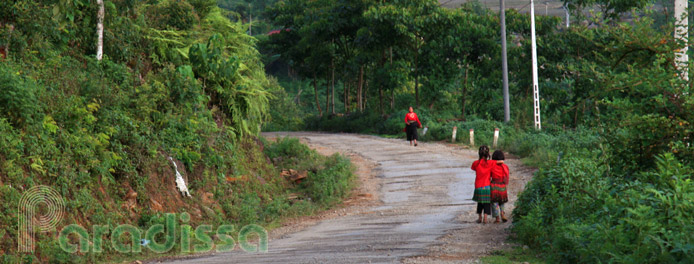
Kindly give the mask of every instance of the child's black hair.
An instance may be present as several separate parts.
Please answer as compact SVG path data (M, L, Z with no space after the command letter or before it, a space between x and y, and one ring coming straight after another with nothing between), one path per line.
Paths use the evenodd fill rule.
M499 150L496 150L492 155L492 160L504 160L505 158L503 152Z
M479 154L479 159L489 159L489 150L488 146L484 145L483 145L481 146L480 146L478 154Z

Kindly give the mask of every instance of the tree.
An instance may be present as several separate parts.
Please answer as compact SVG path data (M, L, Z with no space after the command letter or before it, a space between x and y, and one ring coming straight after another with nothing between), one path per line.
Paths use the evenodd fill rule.
M410 73L414 80L415 106L420 107L420 79L423 75L423 70L434 61L432 58L421 56L426 52L422 49L426 44L440 37L440 29L444 26L442 22L444 9L440 7L437 1L429 0L424 1L414 0L400 0L380 4L370 9L365 15L369 19L372 24L379 25L373 27L373 32L377 41L374 41L383 55L387 50L392 47L400 53L407 53L406 57L410 57L411 69ZM385 55L380 57L385 64ZM425 53L430 56L433 53Z
M103 54L103 33L104 27L103 23L104 19L104 4L103 0L97 0L98 9L97 18L97 47L96 56L97 60L101 61Z
M654 2L654 0L563 0L570 10L573 10L579 18L583 17L583 11L585 8L597 5L602 9L604 19L619 19L622 14L630 11L635 8L640 9L645 7Z

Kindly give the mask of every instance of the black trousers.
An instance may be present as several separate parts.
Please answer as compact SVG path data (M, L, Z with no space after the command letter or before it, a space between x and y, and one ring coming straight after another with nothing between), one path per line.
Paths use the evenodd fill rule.
M491 203L477 203L477 214L481 214L484 210L484 214L489 215L491 214Z
M407 141L417 140L418 139L417 130L418 123L414 122L412 122L406 126Z

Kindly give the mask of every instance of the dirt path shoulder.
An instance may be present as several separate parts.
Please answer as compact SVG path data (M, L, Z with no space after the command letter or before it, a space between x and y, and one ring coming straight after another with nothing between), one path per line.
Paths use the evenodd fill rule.
M176 261L175 263L389 263L397 262L414 263L464 263L473 262L480 257L507 246L508 228L511 223L482 225L476 223L475 202L471 200L474 187L475 174L469 167L476 158L476 151L465 149L460 146L435 143L422 143L417 147L410 147L403 139L388 139L371 136L347 134L303 133L273 133L264 135L268 137L290 136L299 138L323 154L338 152L348 155L357 166L360 184L353 196L337 208L316 216L293 219L272 232L268 253L254 253L234 252ZM507 161L511 171L510 198L506 211L511 212L518 193L531 177L532 171L524 168L518 160L511 159Z

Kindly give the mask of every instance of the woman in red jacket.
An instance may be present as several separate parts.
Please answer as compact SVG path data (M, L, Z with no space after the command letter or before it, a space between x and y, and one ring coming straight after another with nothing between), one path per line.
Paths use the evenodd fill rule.
M416 148L417 144L417 129L418 127L422 127L421 123L416 113L414 112L412 107L409 107L409 113L406 114L405 118L406 128L407 140L410 141L410 145L412 146L414 140L414 145Z
M506 187L509 181L509 169L507 165L503 164L495 164L491 170L491 194L492 212L492 216L496 218L495 223L500 223L499 213L503 222L507 222L508 220L505 215L504 209L504 205L508 200L507 190ZM505 159L502 151L497 150L492 155L492 160L498 161L502 161Z

